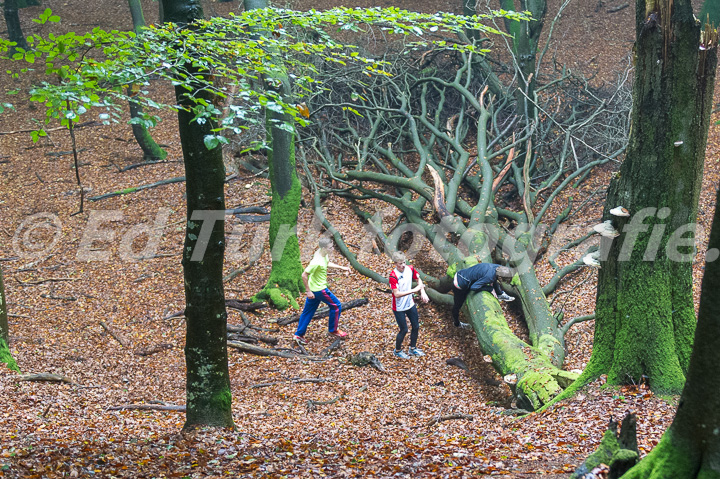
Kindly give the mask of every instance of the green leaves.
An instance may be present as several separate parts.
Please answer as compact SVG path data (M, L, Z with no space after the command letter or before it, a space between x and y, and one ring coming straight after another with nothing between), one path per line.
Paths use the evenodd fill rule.
M31 90L31 100L43 104L46 110L45 121L58 120L65 125L91 112L106 123L119 121L120 104L130 100L152 109L177 108L154 101L143 88L153 78L166 79L190 92L204 91L212 94L190 97L196 105L190 109L199 124L222 118L217 130L230 129L235 132L253 123L262 123L262 108L287 115L291 123L308 124L309 110L303 103L303 97L312 96L319 87L316 73L323 62L349 67L362 66L369 77L376 75L390 76L387 63L362 53L354 46L341 44L330 35L334 29L375 34L377 30L418 40L405 44L415 47L431 45L436 49L482 52L468 45L433 38L447 37L467 28L489 33L496 31L480 22L501 15L497 13L467 17L447 13L423 14L392 8L376 9L348 8L303 12L272 8L247 11L229 18L214 18L183 27L171 24L151 26L139 33L102 30L98 27L82 35L71 32L63 34L33 35L27 38L33 49L18 49L12 59L28 65L43 65L49 79ZM293 97L286 100L257 86L287 74L295 86ZM228 140L218 134L205 137L207 148L215 148ZM61 21L47 8L35 21L40 24ZM156 117L148 116L136 120L147 127L154 126ZM523 14L503 11L504 16L523 20ZM0 52L7 51L8 42L0 39ZM129 84L141 87L131 92L125 91ZM258 32L269 32L267 36L258 37ZM348 106L349 111L359 115L358 111ZM352 101L365 99L356 95ZM212 103L203 98L214 98Z
M220 135L206 135L204 138L204 143L207 149L211 150L217 147L222 144L227 144L229 143L228 139Z
M61 21L60 17L56 15L52 15L52 11L50 8L46 8L44 12L40 15L38 19L31 20L36 23L43 24L48 22L57 23Z

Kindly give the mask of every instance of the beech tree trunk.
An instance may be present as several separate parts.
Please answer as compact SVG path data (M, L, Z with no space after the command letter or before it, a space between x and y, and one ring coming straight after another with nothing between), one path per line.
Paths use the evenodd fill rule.
M632 130L626 158L616 178L611 182L604 214L622 234L616 239L603 238L601 248L606 254L599 271L596 310L595 341L591 360L581 379L586 380L606 373L610 384L638 383L646 376L653 391L679 394L684 384L689 362L696 320L692 289L692 262L694 255L692 232L686 225L695 223L712 102L717 55L717 33L711 49L700 49L701 27L695 21L689 0L661 0L657 2L638 0L636 6L635 78L633 96ZM611 217L608 210L621 205L630 210L630 218Z
M527 99L534 99L536 81L535 77L537 48L547 8L546 0L520 0L517 8L514 0L500 0L500 4L503 9L511 11L530 11L533 21L521 21L504 20L506 30L513 39L512 44L512 50L520 73L519 88L515 95L517 103L516 110L521 117L526 118L528 122L534 117L535 105Z
M138 102L133 99L136 93L134 84L127 87L127 93L130 98L129 103L129 110L132 121L131 126L134 136L143 153L143 160L148 161L161 160L167 157L167 152L160 147L153 139L145 125L141 123L143 116L143 108ZM128 0L130 10L133 23L133 29L137 35L146 25L140 0Z
M270 147L268 162L272 193L269 235L272 263L270 276L265 287L253 299L258 300L269 300L277 309L285 309L290 305L298 307L296 298L304 288L301 277L302 270L297 232L297 222L301 196L301 187L296 171L295 146L295 138L293 133L279 126L284 125L289 128L293 128L293 121L291 115L266 109L266 120L267 142ZM266 79L266 86L274 90L286 101L291 97L290 81L285 71L279 71L270 79ZM266 0L244 0L245 10L267 8L270 3Z
M227 321L222 274L225 244L224 225L225 208L224 193L225 174L221 147L208 151L204 144L204 136L213 134L214 122L210 120L203 123L194 122L191 108L194 104L190 96L212 102L213 95L196 83L190 92L182 85L175 86L176 98L180 108L178 112L179 128L186 174L187 208L187 228L183 253L186 305L185 313L187 326L185 352L187 373L186 429L202 425L232 427L231 394L227 358L227 342L226 337ZM199 0L162 0L166 20L180 24L188 24L204 16ZM189 61L185 67L190 75L203 75ZM209 237L206 229L212 225Z
M21 27L18 10L18 0L4 0L3 11L8 31L9 40L16 43L16 46L27 50L28 46Z
M716 373L720 352L720 295L720 263L716 260L706 264L693 352L690 361L685 387L673 422L653 451L632 469L622 476L623 479L671 479L716 478L720 476L720 376ZM720 210L716 207L709 241L708 250L720 248ZM715 205L720 201L719 193Z
M17 371L19 370L9 350L9 335L7 311L7 306L2 271L0 267L0 363L6 364L9 368Z

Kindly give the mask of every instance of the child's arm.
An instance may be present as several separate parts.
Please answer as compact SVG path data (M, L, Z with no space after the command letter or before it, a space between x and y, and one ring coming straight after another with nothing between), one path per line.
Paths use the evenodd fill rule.
M422 280L414 267L413 269L413 276L414 274L416 281L417 279L417 285L416 289L421 292L420 293L420 297L422 301L422 302L427 303L429 302L429 298L425 290L425 286Z
M407 291L402 292L397 289L392 289L392 293L396 299L397 298L398 298L412 294L421 290L423 286L419 285Z
M347 272L351 272L351 268L333 263L334 262L329 262L328 265L328 267L330 267L343 270Z
M309 285L309 277L307 273L303 272L301 276L304 285L306 290L306 294L307 298L312 299L314 299L314 293L310 290Z

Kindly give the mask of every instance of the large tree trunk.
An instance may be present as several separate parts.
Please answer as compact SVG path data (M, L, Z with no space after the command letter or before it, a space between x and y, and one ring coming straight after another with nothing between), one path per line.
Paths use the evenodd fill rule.
M9 368L17 371L19 370L9 350L9 335L7 311L7 303L5 293L2 271L0 267L0 363L6 364Z
M690 361L686 382L673 423L653 451L632 469L622 476L623 479L671 479L716 478L720 476L720 375L716 373L720 352L720 295L720 263L716 260L706 264L693 352ZM716 206L708 250L720 248L720 210ZM720 199L719 193L715 205Z
M303 286L301 278L302 269L296 228L301 197L301 186L296 172L295 139L292 132L279 127L282 123L289 128L293 127L292 116L267 109L266 114L267 143L271 146L268 156L269 174L272 191L272 199L269 232L269 241L271 250L272 266L270 276L266 285L255 297L256 300L269 299L277 309L286 309L289 305L298 306L295 298L301 293ZM266 79L266 85L274 90L286 101L291 97L290 80L284 71L279 71L270 79ZM261 8L267 8L270 3L266 0L245 0L245 10L251 10Z
M615 228L624 233L615 241L603 237L601 249L609 253L599 272L596 311L595 341L591 360L582 380L606 373L610 384L639 383L646 376L654 391L678 394L682 390L689 362L696 319L692 291L693 241L681 241L679 235L687 225L695 222L712 101L717 55L716 48L700 50L700 27L695 21L689 0L662 0L655 3L638 0L632 129L627 156L617 177L611 182L603 219L613 219ZM609 210L620 205L626 207L632 215L627 219L610 216Z
M167 152L160 147L153 139L145 125L141 123L143 119L143 112L142 105L133 99L136 93L134 84L127 87L127 93L130 98L129 103L129 108L131 119L131 127L136 140L143 152L143 160L147 161L162 160L167 156ZM138 34L146 25L140 0L128 0L135 33Z
M16 46L27 50L28 46L21 27L18 10L18 4L17 0L5 0L4 2L3 11L8 31L9 40L16 43Z
M187 228L183 256L186 304L185 312L187 327L185 351L187 373L187 412L185 428L202 425L232 427L231 394L227 358L226 328L227 320L222 275L225 243L224 226L224 167L221 147L208 151L204 144L204 136L213 134L214 121L194 122L191 107L195 104L189 95L212 103L213 95L196 83L189 92L184 85L175 86L176 98L181 108L178 113L179 128L186 173L187 209ZM163 0L163 4L166 20L180 24L187 24L204 17L199 0ZM188 61L187 70L190 75L201 75ZM206 231L212 225L209 237Z

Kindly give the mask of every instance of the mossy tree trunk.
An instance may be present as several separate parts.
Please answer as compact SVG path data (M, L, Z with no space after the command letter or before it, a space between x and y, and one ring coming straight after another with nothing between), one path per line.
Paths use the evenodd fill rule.
M201 425L232 427L231 394L227 358L227 319L222 274L225 244L224 223L224 166L221 147L208 151L204 144L204 137L213 133L215 121L193 122L194 116L191 109L195 104L190 96L212 102L213 95L196 84L189 91L184 84L176 86L176 98L180 108L178 114L180 136L186 173L187 209L187 227L183 255L186 304L185 312L187 327L185 351L187 374L186 429ZM200 0L162 0L166 20L180 24L189 24L203 16ZM188 61L186 68L189 77L204 75ZM207 236L209 224L213 224Z
M535 105L527 99L534 99L536 82L535 76L536 64L536 58L539 40L547 8L546 0L520 0L517 6L515 0L500 0L500 5L504 10L519 11L530 11L533 21L522 22L505 19L504 22L507 33L512 37L512 50L520 75L518 89L515 94L517 104L516 111L522 118L526 118L528 122L534 117Z
M18 10L18 0L4 0L3 11L8 33L9 41L17 43L16 47L26 49L28 48L24 34L23 34L20 22Z
M254 298L258 300L268 299L277 309L285 309L291 305L298 308L296 298L303 289L301 276L302 272L297 234L297 222L301 196L301 186L296 172L295 139L292 131L293 121L290 115L266 108L266 120L267 142L270 147L268 162L272 193L269 235L272 263L270 276L266 285ZM266 80L267 87L273 90L287 102L291 95L290 79L282 69ZM244 0L245 10L267 8L270 3L266 0Z
M137 95L136 85L129 85L127 88L127 93L130 98L129 103L129 108L131 120L131 127L135 138L143 153L143 161L149 161L162 160L167 156L167 152L160 147L153 139L143 121L143 108L138 102L133 99ZM135 33L138 34L146 25L140 0L128 0Z
M622 476L623 479L672 479L715 478L720 477L720 385L720 375L715 373L720 356L720 295L720 263L716 260L706 264L705 273L703 280L697 327L695 333L695 344L690 361L686 383L673 422L653 451L632 469ZM720 210L716 207L708 248L717 250L720 246ZM716 200L716 206L720 200L720 193Z
M610 384L639 383L646 376L653 391L679 394L684 384L689 362L696 320L692 289L693 240L688 241L686 225L695 223L712 102L718 49L700 50L701 27L695 21L689 0L661 0L657 2L638 0L636 17L635 76L633 95L632 130L627 155L617 177L611 182L604 214L622 234L614 240L604 238L600 249L608 253L599 272L596 311L595 341L591 360L581 379L585 381L606 373ZM620 205L628 209L631 215L628 219L610 216L609 210Z
M7 304L2 273L2 269L0 267L0 363L6 364L10 369L18 371L18 368L9 350L9 334L7 310Z

